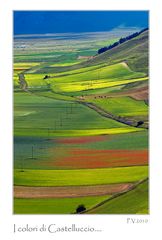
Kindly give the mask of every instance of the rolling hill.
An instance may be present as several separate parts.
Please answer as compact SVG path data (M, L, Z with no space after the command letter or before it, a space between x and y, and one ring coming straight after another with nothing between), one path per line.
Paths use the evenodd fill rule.
M81 68L86 67L92 66L104 63L104 64L111 65L115 63L123 62L123 61L127 63L132 70L139 72L143 72L147 74L148 72L148 46L149 30L146 30L138 36L114 48L101 54L99 54L88 60L75 65L67 66L57 66L50 68L50 73L52 69L53 72L61 72L73 70ZM46 68L46 73L48 72L48 68ZM142 55L141 53L142 50Z

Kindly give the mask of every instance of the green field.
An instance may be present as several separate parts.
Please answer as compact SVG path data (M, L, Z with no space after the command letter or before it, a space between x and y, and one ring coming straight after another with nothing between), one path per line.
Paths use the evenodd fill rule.
M113 98L103 99L96 99L92 100L93 103L111 113L118 116L144 116L148 114L148 107L145 103L144 101L139 101L132 99L134 98L126 97L111 97Z
M14 204L14 213L17 214L71 214L75 213L77 207L81 204L82 204L87 208L85 209L89 209L91 208L97 204L111 197L112 196L99 196L97 197L88 197L74 198L70 198L42 199L15 199Z
M140 166L138 167L129 167L119 168L95 169L73 170L26 170L23 172L19 170L15 170L14 176L15 176L14 181L15 185L30 186L64 186L95 185L104 184L119 183L134 182L138 181L147 177L148 173L148 166Z
M146 131L141 131L137 132L134 132L123 134L118 133L118 134L112 136L107 138L109 139L101 142L98 142L90 143L88 147L96 149L127 149L131 150L140 149L147 149L148 143L148 132Z
M65 136L69 135L73 136L78 135L85 135L89 134L91 135L111 133L113 130L118 132L122 131L127 132L132 131L136 131L139 129L125 128L124 124L116 122L113 120L102 117L97 113L93 110L89 109L85 106L78 103L68 102L40 96L35 96L34 94L24 93L15 93L15 135L22 136L48 136L50 133L50 136L59 136L57 135ZM48 118L44 118L44 116L48 116Z
M122 195L111 199L107 201L103 204L102 205L95 208L94 209L87 212L89 214L148 214L149 203L148 202L148 181L144 181L144 182L140 184L134 189Z

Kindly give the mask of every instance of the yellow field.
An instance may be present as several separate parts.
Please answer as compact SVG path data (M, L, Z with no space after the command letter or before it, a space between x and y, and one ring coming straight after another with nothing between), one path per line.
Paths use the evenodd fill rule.
M41 63L33 62L25 63L21 62L19 63L14 63L14 69L19 68L27 68L27 69L38 65Z
M50 134L56 136L87 136L93 136L105 134L117 134L135 132L142 131L144 130L140 128L126 127L121 127L119 128L102 129L96 129L76 130L61 130L51 131Z
M144 81L148 80L148 77L142 77L144 78L139 78L135 79L123 80L111 81L108 79L96 80L92 81L94 80L84 82L80 81L78 82L66 83L56 83L52 85L52 90L58 92L74 92L87 90L94 89L104 88L117 86L126 84L131 83L142 81Z

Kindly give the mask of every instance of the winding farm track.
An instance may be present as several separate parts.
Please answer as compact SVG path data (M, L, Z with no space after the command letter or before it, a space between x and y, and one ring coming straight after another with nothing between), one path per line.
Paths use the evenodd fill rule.
M19 84L21 89L25 91L27 91L28 87L28 85L25 79L25 77L23 73L19 73L21 74L18 74L19 78Z
M129 183L123 183L121 184L111 184L105 185L85 186L78 186L58 187L36 187L16 186L14 188L14 197L17 198L71 198L80 197L108 195L113 195L113 194L125 192L131 189L134 185L135 184Z

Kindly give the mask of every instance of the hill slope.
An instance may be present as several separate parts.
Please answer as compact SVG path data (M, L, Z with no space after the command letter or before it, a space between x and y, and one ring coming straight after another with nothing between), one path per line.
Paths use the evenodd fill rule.
M81 68L86 67L92 66L104 63L104 64L111 65L115 63L126 61L132 70L140 72L148 73L148 45L149 31L147 30L138 36L114 48L101 54L97 55L93 58L81 63L69 66L59 67L53 67L53 71L55 72L59 72L68 71Z
M148 31L146 31L141 34L141 35L124 43L104 53L97 56L96 58L92 59L91 64L94 63L96 64L108 61L109 64L115 63L120 61L126 61L131 68L135 71L146 72L147 74L148 68Z
M86 212L86 213L91 214L147 214L148 204L148 180L146 180L141 183L134 189L119 196L109 200L103 204L93 209Z

